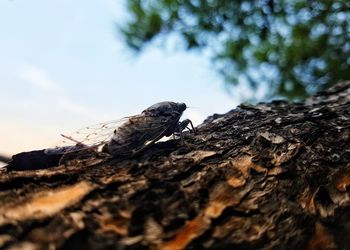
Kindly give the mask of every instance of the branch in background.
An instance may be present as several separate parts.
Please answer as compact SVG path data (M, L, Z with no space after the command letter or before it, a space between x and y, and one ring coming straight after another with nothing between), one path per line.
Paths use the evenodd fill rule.
M5 155L0 155L0 162L7 163L10 161L10 157L4 156Z

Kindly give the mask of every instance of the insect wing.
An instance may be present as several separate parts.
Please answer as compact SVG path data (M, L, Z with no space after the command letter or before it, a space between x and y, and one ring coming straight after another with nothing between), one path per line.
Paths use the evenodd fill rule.
M129 152L133 155L138 154L163 137L166 131L179 120L173 117L159 116L151 116L143 114L138 115L126 117L115 121L105 122L82 128L71 134L62 134L62 140L55 147L46 150L46 154L62 154L60 165L66 165L73 160L84 160L96 156L101 147L110 141L114 134L114 132L117 132L121 129L126 129L130 133L126 136L128 140L122 145L120 151L125 151L125 148L128 148L127 152Z
M46 154L62 154L59 164L62 165L62 164L66 165L69 161L77 159L83 159L90 158L96 154L100 147L109 141L113 134L114 130L129 120L129 116L118 120L100 123L82 128L70 134L61 134L62 138L60 142L55 145L55 147L44 150Z
M150 116L142 114L137 116L132 117L127 123L120 127L116 130L116 134L117 138L114 138L117 142L110 145L109 144L111 153L115 156L120 155L134 155L140 153L148 147L153 144L164 136L165 132L173 126L177 124L178 119L173 117L165 116Z
M166 133L169 129L174 129L173 127L177 125L179 120L180 116L176 117L162 116L160 116L155 119L151 119L143 125L147 128L146 131L148 130L148 133L144 133L142 139L144 142L142 146L133 150L133 155L136 155L142 152L149 147L162 138Z
M116 121L105 122L82 128L71 134L61 134L62 138L60 146L73 146L78 144L87 147L95 147L101 145L105 143L110 139L113 134L113 131L123 124L123 123L127 122L128 118L124 118Z

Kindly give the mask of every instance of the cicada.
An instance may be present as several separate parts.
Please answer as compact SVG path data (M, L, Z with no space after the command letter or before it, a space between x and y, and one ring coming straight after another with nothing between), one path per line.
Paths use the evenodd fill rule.
M101 153L109 155L111 157L132 157L139 154L165 136L178 135L182 138L182 131L186 128L193 132L196 132L192 123L189 119L184 120L180 123L180 118L187 107L185 103L167 102L161 102L153 105L144 110L139 114L131 116L112 122L102 123L92 126L86 127L70 135L61 135L64 140L60 146L39 151L25 152L12 156L12 162L8 165L8 169L13 170L31 169L30 162L22 161L24 157L31 153L30 159L34 159L33 152L39 152L45 159L53 157L59 161L57 165L63 161L71 160L78 156L85 155L92 155L96 153ZM35 169L46 167L41 167L36 162ZM24 162L29 166L23 167Z

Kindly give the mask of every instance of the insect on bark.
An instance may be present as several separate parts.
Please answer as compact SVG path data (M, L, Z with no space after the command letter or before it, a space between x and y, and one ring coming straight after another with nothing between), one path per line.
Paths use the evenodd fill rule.
M34 152L40 152L46 160L46 158L54 157L58 159L58 164L66 162L79 156L90 156L99 152L106 153L113 157L130 157L135 156L141 153L160 139L165 136L178 135L182 138L182 131L186 128L193 132L195 132L192 122L188 119L184 120L180 123L180 118L187 107L185 103L167 102L161 102L155 104L144 110L139 114L111 122L103 123L81 129L71 135L61 135L65 139L60 146L39 151L24 152L13 156L12 161L8 166L9 170L32 169L31 168L20 166L23 162L23 158L30 156L31 159L36 158ZM40 167L37 164L35 168L46 168ZM43 165L48 166L48 164Z
M128 119L124 124L114 130L113 135L107 144L103 147L103 151L115 156L136 155L153 144L164 136L170 136L173 134L180 134L182 137L182 131L186 128L194 132L194 128L192 123L189 119L179 122L180 118L187 107L185 103L165 102L160 102L144 110L141 114L130 117ZM189 124L192 127L188 127Z

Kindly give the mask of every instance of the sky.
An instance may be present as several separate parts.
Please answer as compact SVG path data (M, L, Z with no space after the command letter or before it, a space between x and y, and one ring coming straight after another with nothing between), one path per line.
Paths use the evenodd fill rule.
M54 146L59 142L61 133L67 133L88 125L117 119L139 113L150 105L162 101L185 102L189 107L185 112L183 118L190 118L197 125L214 113L224 113L232 109L239 103L240 92L229 94L225 89L224 84L218 75L212 70L212 66L207 56L197 53L190 53L164 45L150 46L140 55L135 55L126 45L116 26L124 24L128 18L124 0L100 0L96 1L78 0L0 0L0 105L2 112L0 120L0 154L11 155L15 153Z

